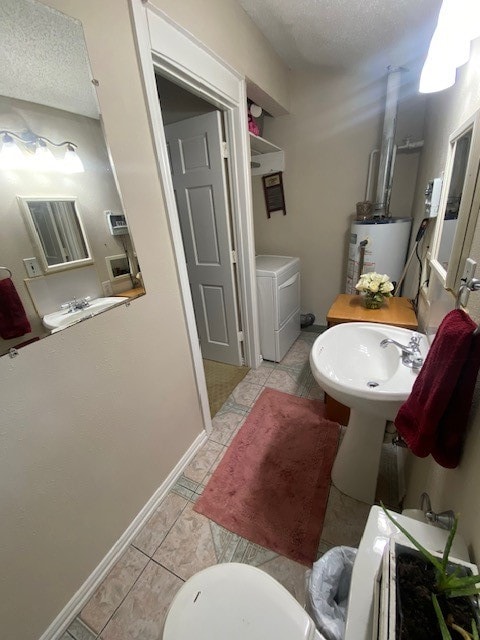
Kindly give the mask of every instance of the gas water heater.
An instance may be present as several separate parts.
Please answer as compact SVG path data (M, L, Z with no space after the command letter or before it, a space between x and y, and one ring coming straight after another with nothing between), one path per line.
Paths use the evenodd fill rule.
M411 218L390 217L392 218L376 218L360 221L355 221L351 226L347 268L346 293L352 294L356 293L355 286L361 274L368 272L376 272L389 275L391 282L397 282L401 275L406 258L412 222Z

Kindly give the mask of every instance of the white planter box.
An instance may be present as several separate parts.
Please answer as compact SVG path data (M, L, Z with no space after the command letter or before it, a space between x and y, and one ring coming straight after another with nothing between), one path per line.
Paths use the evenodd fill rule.
M393 535L384 549L382 562L376 576L374 588L373 613L373 627L372 640L396 640L397 599L396 574L396 560L398 553L410 552L420 557L420 552L410 543L399 542ZM460 565L468 569L474 574L478 573L477 565L453 558L449 558L449 563ZM441 558L442 554L430 550L433 556Z

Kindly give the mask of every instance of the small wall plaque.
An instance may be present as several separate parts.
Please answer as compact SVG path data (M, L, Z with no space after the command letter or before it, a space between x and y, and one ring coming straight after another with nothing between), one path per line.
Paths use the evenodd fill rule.
M264 191L267 214L267 217L270 218L272 212L281 212L286 216L286 210L283 186L282 172L262 176Z

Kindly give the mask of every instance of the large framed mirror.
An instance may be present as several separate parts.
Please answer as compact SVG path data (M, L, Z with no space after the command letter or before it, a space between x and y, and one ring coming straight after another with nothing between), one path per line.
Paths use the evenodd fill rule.
M478 216L478 203L475 202L478 197L477 185L479 168L480 136L478 120L479 116L478 111L450 136L441 201L433 240L431 266L435 269L440 280L448 290L457 291L460 284L466 257L468 257Z
M144 293L135 247L116 182L104 135L81 23L34 0L2 0L2 20L0 24L0 47L4 63L0 67L0 186L2 230L0 269L0 355L52 334L44 319L54 313L71 314L62 319L61 327L70 330L76 318L85 319ZM12 328L11 292L17 297L24 316L18 329ZM125 256L121 276L110 268L107 256ZM91 313L76 314L71 311L78 301L91 306ZM121 226L112 227L112 219L123 221ZM101 298L108 298L110 303L92 302Z

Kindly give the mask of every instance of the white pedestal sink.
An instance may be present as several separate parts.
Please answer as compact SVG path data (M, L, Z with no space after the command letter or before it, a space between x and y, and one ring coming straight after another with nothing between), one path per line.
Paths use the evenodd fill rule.
M44 316L42 320L43 325L48 329L52 331L56 331L61 330L76 323L99 314L100 313L129 300L127 297L115 296L117 297L104 297L91 300L85 308L79 309L74 311L64 310L60 310Z
M418 371L403 365L400 348L392 344L382 348L379 344L385 339L392 339L406 346L415 332L393 326L374 323L344 323L332 327L318 337L313 345L310 355L310 363L313 375L322 389L336 400L350 408L350 417L344 437L332 469L332 482L343 493L358 500L371 504L375 501L375 493L386 420L394 420L400 407L409 395ZM421 356L425 358L428 348L427 337L421 334L420 347Z

